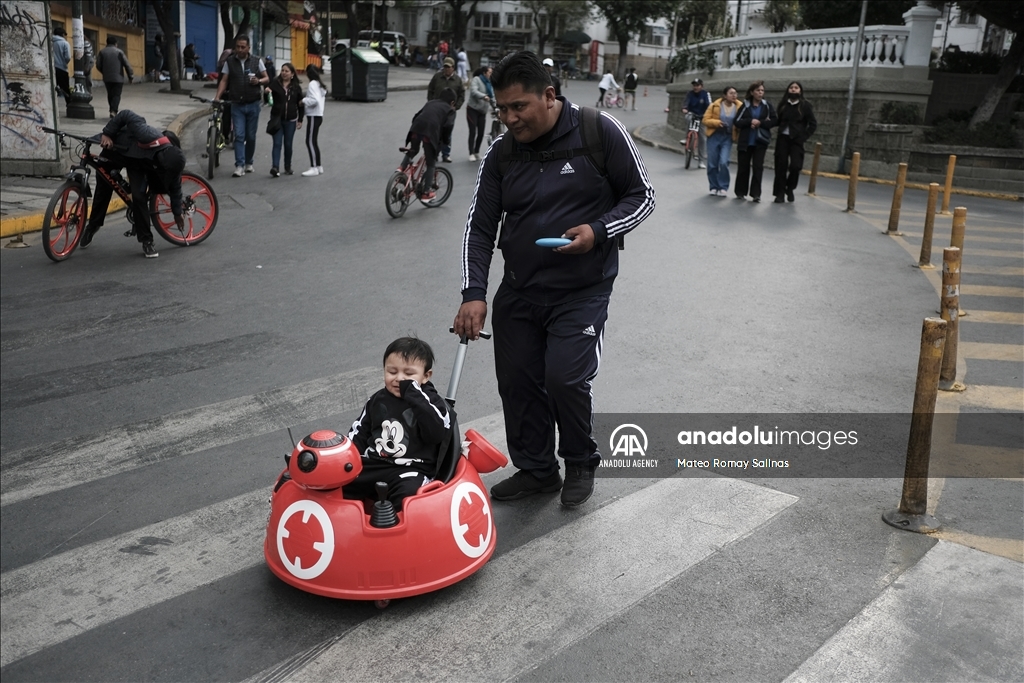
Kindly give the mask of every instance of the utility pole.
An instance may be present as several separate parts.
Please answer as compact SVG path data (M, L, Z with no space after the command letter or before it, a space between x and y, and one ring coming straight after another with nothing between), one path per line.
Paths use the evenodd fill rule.
M865 27L868 0L862 0L862 5L855 46L853 53L854 58L848 96L848 100L842 142L840 150L838 166L838 173L843 174L845 170L845 157L848 141L858 71L863 52L863 39Z
M72 33L75 83L67 99L67 114L68 118L85 119L95 119L95 112L91 104L92 95L86 88L86 78L85 69L90 66L85 63L85 42L83 20L83 5L81 0L75 0L72 4Z

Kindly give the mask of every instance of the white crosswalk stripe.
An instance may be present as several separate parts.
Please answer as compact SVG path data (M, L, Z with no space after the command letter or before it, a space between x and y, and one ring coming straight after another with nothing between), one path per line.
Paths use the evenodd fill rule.
M46 647L247 568L262 562L262 542L268 511L269 490L260 490L230 499L169 520L69 551L0 575L0 666L4 666Z
M330 415L358 410L383 379L380 368L362 368L355 370L227 401L178 412L156 420L117 427L102 433L31 447L4 455L0 472L0 507L161 461L224 445Z
M506 680L551 657L633 605L699 561L749 533L798 500L794 496L733 479L672 479L661 481L534 540L492 561L474 581L458 585L427 606L419 604L415 611L393 608L377 619L366 621L290 675L288 681L334 681L342 671L346 680Z

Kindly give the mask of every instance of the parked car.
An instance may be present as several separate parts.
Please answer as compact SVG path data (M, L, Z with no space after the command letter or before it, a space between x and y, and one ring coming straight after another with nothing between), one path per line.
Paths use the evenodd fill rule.
M390 31L374 31L364 30L359 33L356 47L370 47L373 42L379 42L378 51L393 64L406 63L408 59L408 43L404 34L400 32Z

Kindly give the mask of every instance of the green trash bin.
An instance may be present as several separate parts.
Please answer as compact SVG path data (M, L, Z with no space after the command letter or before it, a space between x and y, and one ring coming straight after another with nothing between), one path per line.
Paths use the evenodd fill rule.
M351 53L351 84L350 95L351 99L361 101L384 101L387 96L388 75L389 65L388 61L374 49L366 48L352 48Z
M338 49L330 58L331 68L331 95L333 99L338 100L344 99L350 96L349 91L351 80L350 52L347 46L339 44Z

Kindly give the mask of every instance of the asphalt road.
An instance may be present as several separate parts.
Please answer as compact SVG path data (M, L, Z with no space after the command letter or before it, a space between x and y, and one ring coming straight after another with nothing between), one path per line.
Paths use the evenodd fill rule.
M371 604L330 601L293 590L268 573L260 555L267 495L289 447L285 426L302 435L324 425L344 429L379 382L382 350L393 338L411 333L429 341L437 354L435 383L445 387L457 342L447 331L459 304L460 246L477 166L466 161L464 116L456 123L453 197L438 210L412 206L401 220L385 214L384 188L423 92L401 92L375 104L330 102L321 135L325 176L270 178L270 137L260 132L255 175L231 179L229 152L214 183L222 213L211 239L191 249L162 245L159 259L144 260L121 217L111 218L90 247L55 265L38 248L1 251L3 538L3 680L348 680L404 678L555 680L782 680L937 545L935 540L890 529L878 517L898 502L900 482L889 479L602 479L590 504L565 513L549 495L493 508L500 543L491 564L464 583L431 596L407 599L380 614ZM657 210L625 243L595 392L597 411L624 413L899 413L912 406L921 319L935 310L935 291L920 273L904 266L906 252L864 222L804 196L784 207L708 197L703 172L682 170L680 156L641 147L658 194ZM479 426L501 443L500 410L488 341L471 345L457 404L461 424ZM664 91L653 89L636 112L615 112L629 128L663 118ZM201 122L185 135L195 169L204 132ZM1013 679L1020 664L996 661L984 674ZM571 82L566 93L588 105L597 88ZM308 167L297 137L295 170Z

